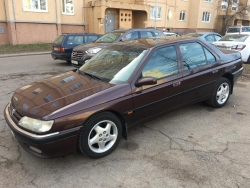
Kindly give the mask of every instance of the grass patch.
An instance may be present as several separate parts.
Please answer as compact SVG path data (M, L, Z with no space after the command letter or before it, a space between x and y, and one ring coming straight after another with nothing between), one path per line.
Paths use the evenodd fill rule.
M42 44L30 44L14 45L0 45L0 54L12 54L21 53L34 52L38 52L51 51L52 47L51 49L52 44L50 43L46 43Z

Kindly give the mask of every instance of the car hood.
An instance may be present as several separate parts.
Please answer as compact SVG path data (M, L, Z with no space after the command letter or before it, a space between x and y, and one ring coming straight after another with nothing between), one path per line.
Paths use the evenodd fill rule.
M18 89L14 93L11 102L13 106L21 116L26 116L35 118L40 119L45 116L57 110L70 104L83 99L107 89L113 87L115 85L104 82L97 80L85 75L81 75L77 72L71 71L56 76L50 77L46 79L40 81L34 82Z
M84 51L85 51L91 48L104 48L110 44L111 43L91 43L84 45L80 45L74 48L73 51L81 51L79 52Z

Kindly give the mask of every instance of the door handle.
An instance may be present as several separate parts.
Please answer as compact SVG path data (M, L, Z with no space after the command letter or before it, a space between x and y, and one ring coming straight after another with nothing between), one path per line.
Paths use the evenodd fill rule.
M212 73L217 73L219 71L217 70L213 70Z
M177 82L173 84L173 87L176 87L180 85L181 83L182 82Z

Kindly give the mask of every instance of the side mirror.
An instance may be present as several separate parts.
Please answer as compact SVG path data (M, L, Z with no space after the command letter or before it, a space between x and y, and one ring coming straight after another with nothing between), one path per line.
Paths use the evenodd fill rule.
M146 85L153 85L157 84L157 79L153 77L142 77L144 78L140 78L135 85L136 87L140 87Z

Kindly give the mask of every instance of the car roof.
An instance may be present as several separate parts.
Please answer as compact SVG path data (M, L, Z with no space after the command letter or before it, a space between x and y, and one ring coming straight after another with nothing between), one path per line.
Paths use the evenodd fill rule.
M168 36L170 37L164 37L148 38L133 40L131 40L115 43L110 46L119 45L130 46L134 46L141 47L147 49L151 48L165 44L173 42L182 41L190 41L188 40L196 41L200 41L202 40L192 37L183 36L185 37Z
M211 32L196 32L192 33L186 33L189 34L217 34L219 33Z
M146 30L157 30L159 29L151 28L132 28L130 29L118 29L110 31L111 32L125 32L133 30L135 31Z
M89 33L63 33L60 35L101 35L103 34Z

